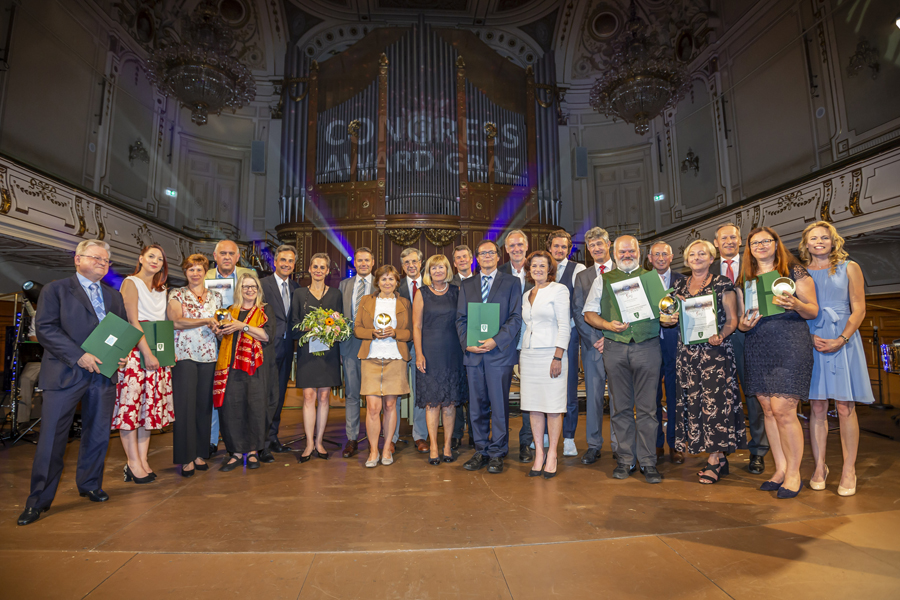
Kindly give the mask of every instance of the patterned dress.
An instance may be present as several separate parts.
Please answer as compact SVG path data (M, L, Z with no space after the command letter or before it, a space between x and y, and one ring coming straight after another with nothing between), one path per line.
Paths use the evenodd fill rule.
M676 360L677 381L676 430L676 450L693 454L712 452L733 452L738 449L747 447L743 409L738 389L738 380L732 342L729 335L719 347L708 343L684 345L679 338ZM675 294L686 298L696 296L715 294L717 306L717 326L720 332L727 322L723 297L725 293L734 291L734 287L729 278L721 275L713 275L708 283L694 295L689 292L690 276L677 281L674 286Z
M141 427L150 430L161 429L174 420L173 395L170 367L161 367L153 371L141 369L141 354L136 346L128 356L126 366L118 370L117 396L113 414L112 429L123 430L134 430ZM127 280L131 280L138 292L138 321L159 321L166 320L166 291L150 291L142 280L131 275Z

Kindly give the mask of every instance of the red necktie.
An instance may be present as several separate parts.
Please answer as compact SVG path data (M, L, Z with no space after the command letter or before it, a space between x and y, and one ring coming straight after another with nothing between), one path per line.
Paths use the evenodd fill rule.
M417 285L416 281L413 281L412 300L414 300L416 295L417 289Z
M601 265L599 268L599 270L601 275L605 273L606 269L606 267L605 265Z
M732 266L733 260L726 260L727 267L726 270L726 274L730 279L733 284L735 281L735 275Z

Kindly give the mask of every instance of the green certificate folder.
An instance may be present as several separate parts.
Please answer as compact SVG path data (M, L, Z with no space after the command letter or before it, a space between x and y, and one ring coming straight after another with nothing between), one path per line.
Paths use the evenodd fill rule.
M84 342L80 347L87 352L94 355L101 361L100 370L103 375L111 378L116 372L118 368L118 361L128 355L141 339L142 335L140 330L132 326L126 321L112 313L107 313L105 317Z
M653 314L653 319L659 319L659 301L668 294L671 289L667 290L663 287L661 279L655 269L634 277L639 278ZM612 308L611 320L623 322L622 314L617 301L611 302ZM612 294L613 299L615 296L610 283L604 279L604 287L603 294ZM640 321L649 321L649 318L645 318ZM627 278L621 281L627 281L631 278Z
M693 297L679 303L679 325L681 332L681 337L682 343L688 345L695 344L708 343L710 337L718 334L717 315L717 305L716 294L709 294L701 297ZM711 303L709 307L696 306L699 308L705 308L712 311L707 327L688 326L689 320L685 315L685 304L701 304L705 302Z
M175 365L174 341L174 323L171 321L154 321L152 322L142 322L141 325L144 331L144 335L152 352L159 362L160 367L171 367ZM141 358L141 367L145 368L143 356Z
M758 276L755 280L758 306L760 315L766 317L784 313L784 309L773 303L774 294L772 290L772 286L775 280L781 277L779 272L776 270ZM745 312L750 308L745 305ZM747 296L745 292L745 303L746 304Z
M499 303L473 303L468 303L467 324L467 346L481 346L480 340L486 340L493 337L499 333Z

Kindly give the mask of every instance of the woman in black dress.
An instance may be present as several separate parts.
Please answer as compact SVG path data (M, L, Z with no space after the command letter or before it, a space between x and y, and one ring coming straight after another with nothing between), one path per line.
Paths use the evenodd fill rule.
M734 352L730 336L736 328L738 320L738 303L732 282L728 277L710 273L710 267L716 255L715 245L705 240L695 240L684 250L684 263L691 268L691 276L676 281L673 292L682 299L711 295L715 296L717 334L710 337L706 343L685 344L679 339L676 357L676 366L678 386L676 417L676 451L694 454L709 453L707 464L699 474L701 484L713 484L729 472L729 464L725 454L746 447L745 421L739 392ZM665 323L668 319L662 314L661 321ZM678 323L676 314L672 322Z
M423 276L423 286L416 295L413 305L413 334L416 353L416 403L419 408L425 408L427 427L430 440L429 463L435 466L443 462L452 462L458 457L452 453L452 435L457 407L468 400L468 387L462 352L456 327L456 318L459 288L449 284L451 269L450 261L443 255L434 255L427 260ZM438 453L437 429L443 413L444 441L443 454Z
M742 314L738 328L745 333L745 395L757 397L765 415L765 428L776 467L774 475L759 488L765 491L778 491L777 498L794 498L800 492L802 485L799 469L804 447L803 432L797 416L798 403L808 398L814 361L813 355L814 347L806 320L817 318L818 306L814 282L807 271L787 250L774 230L764 226L751 231L741 266L741 282L750 281L760 275L777 270L781 276L791 278L796 284L796 295L775 296L773 303L785 309L784 313L762 318L759 313L748 310Z
M230 307L231 320L220 327L216 333L222 340L217 361L213 390L214 404L219 408L220 426L228 455L220 470L226 472L234 469L242 464L244 455L249 469L260 468L257 451L265 446L267 434L266 428L267 390L266 369L261 367L264 361L275 359L266 350L275 334L276 322L274 314L268 314L268 308L263 302L263 295L259 280L254 273L244 273L238 279L235 292L235 304Z
M328 418L331 388L342 385L339 345L335 344L320 357L310 352L310 343L299 345L298 351L296 385L303 389L303 416L306 439L306 447L299 459L301 463L309 460L314 453L319 458L328 459L328 454L323 447L323 437ZM330 259L326 253L318 253L312 256L309 269L312 281L308 287L299 289L293 294L291 327L295 339L299 339L305 333L298 326L308 313L319 308L324 308L338 313L342 312L342 295L338 289L326 286L324 282L329 271Z

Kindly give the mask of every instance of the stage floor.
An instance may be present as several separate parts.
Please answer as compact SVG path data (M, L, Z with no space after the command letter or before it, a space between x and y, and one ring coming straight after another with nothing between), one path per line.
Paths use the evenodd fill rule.
M593 597L638 598L898 598L900 592L900 450L898 443L863 432L858 463L859 491L853 498L836 495L841 459L839 436L830 434L828 454L832 472L826 492L803 491L796 500L780 500L756 489L765 477L746 473L747 451L732 456L732 474L716 485L700 487L695 474L704 457L689 457L684 465L659 464L666 478L661 485L648 485L639 473L624 482L610 478L614 465L606 446L598 463L584 467L576 457L563 459L556 479L527 478L528 465L508 460L502 475L465 471L461 465L473 452L466 447L457 463L429 466L425 456L400 443L393 466L363 469L366 451L346 461L335 446L329 460L314 459L301 465L292 454L254 471L218 472L223 452L214 457L212 470L185 480L171 464L171 433L152 436L151 461L160 479L142 486L122 482L124 455L118 439L111 440L104 487L112 500L98 505L78 497L73 478L78 442L70 443L62 481L53 507L34 524L20 528L15 523L27 496L33 446L24 442L0 452L0 598L293 598L579 598ZM282 440L299 436L301 410L285 410ZM332 409L326 436L344 442L343 409ZM583 414L576 442L584 450ZM812 474L808 446L803 478ZM513 418L513 440L521 421Z

